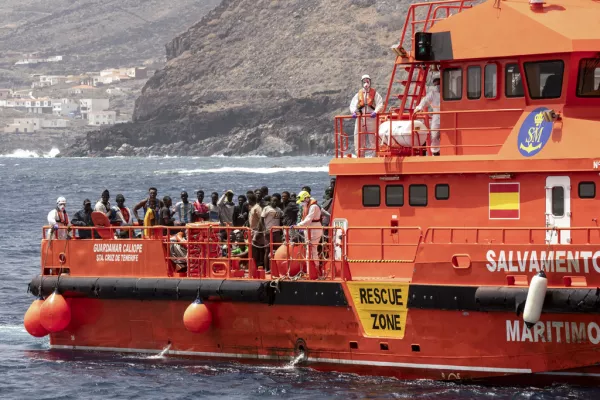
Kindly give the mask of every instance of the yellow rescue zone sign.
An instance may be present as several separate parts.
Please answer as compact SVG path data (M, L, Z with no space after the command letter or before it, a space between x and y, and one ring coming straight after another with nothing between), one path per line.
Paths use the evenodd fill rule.
M409 284L387 283L370 283L353 281L347 283L351 296L362 326L366 336L378 337L403 338L406 324L408 294Z

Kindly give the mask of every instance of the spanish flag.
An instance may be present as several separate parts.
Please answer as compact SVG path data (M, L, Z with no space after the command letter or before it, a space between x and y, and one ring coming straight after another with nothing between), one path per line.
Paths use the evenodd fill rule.
M489 219L519 219L520 201L520 183L489 183Z

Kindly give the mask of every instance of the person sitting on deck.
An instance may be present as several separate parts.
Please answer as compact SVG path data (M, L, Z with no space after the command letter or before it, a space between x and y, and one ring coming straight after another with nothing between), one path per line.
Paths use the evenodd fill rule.
M172 260L175 265L176 272L183 272L187 271L187 260L183 258L187 258L187 240L183 231L180 231L170 237L170 254L173 258Z
M138 210L143 208L144 214L144 219L147 214L147 211L150 206L151 200L154 205L153 209L155 217L159 214L160 209L163 205L161 201L157 199L158 190L154 187L150 187L148 193L148 197L142 200L134 206L133 211L135 217L138 222L143 226L143 222L138 215Z
M192 222L194 209L193 205L189 202L188 198L188 194L186 191L182 191L180 195L181 201L176 203L175 207L175 216L176 214L175 225L178 226L184 226L188 223Z
M70 224L68 215L66 209L66 201L65 197L60 196L57 200L55 208L48 213L47 220L51 228L47 232L47 239L66 239L70 237L69 233L71 224ZM59 229L59 228L67 227L67 229Z
M354 144L356 156L358 157L360 148L367 148L372 150L363 150L365 158L374 156L376 124L375 118L383 109L383 100L381 96L375 89L371 87L371 79L369 75L363 75L361 78L361 83L363 87L358 92L353 98L349 107L353 118L357 119L354 132ZM357 118L362 115L369 115L370 119L365 117ZM359 140L359 127L360 126L361 137Z
M237 229L233 231L234 237L235 242L231 244L231 257L245 259L247 260L239 260L239 269L246 269L248 264L249 249L248 242L245 238L242 230Z
M71 222L73 226L84 227L93 227L94 225L91 216L93 211L90 199L85 199L83 203L83 208L74 214L73 218ZM90 239L92 236L92 230L88 230L78 229L76 232L78 237L81 239Z
M115 211L111 210L111 206L109 201L110 197L109 191L106 188L102 193L100 198L95 205L94 210L96 212L100 212L106 215L111 220L115 218Z
M433 78L433 86L415 109L415 112L421 112L426 107L431 107L433 112L437 114L431 115L430 125L431 137L431 151L434 156L440 156L440 131L439 133L440 125L440 77Z
M196 190L197 200L193 204L193 222L205 221L209 219L209 210L207 204L203 203L204 195L204 190Z

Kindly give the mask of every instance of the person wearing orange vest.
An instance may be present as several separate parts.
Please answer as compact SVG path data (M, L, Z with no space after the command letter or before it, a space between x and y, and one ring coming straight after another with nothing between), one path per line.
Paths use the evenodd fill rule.
M364 153L364 157L372 157L374 154L374 150L363 151L359 155L359 149L364 148L375 149L376 115L381 112L383 108L383 100L381 96L375 89L371 87L371 79L369 75L362 75L361 82L363 86L351 101L350 110L352 117L356 119L354 134L354 145L357 158ZM359 139L359 130L361 134Z
M57 200L56 204L57 204L56 208L49 212L47 218L48 222L51 227L47 232L47 238L58 239L66 239L70 230L71 225L69 219L66 209L66 201L65 197L60 196ZM61 228L66 228L68 229L58 229Z
M302 204L302 219L295 227L309 227L314 229L305 229L304 235L307 246L307 253L306 257L318 264L318 248L323 232L321 221L321 209L318 205L316 200L312 198L309 192L305 191L301 191L297 197L297 204Z
M434 156L440 156L440 131L439 133L440 125L440 113L439 115L440 107L440 77L435 77L432 82L433 86L415 109L415 112L420 112L426 107L431 107L433 113L437 113L431 115L430 123L431 139L431 151Z

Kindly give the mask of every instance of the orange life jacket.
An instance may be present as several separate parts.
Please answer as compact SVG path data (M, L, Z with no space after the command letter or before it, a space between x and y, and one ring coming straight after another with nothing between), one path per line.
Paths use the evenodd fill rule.
M65 226L66 226L69 224L69 220L68 215L66 211L62 211L59 209L57 209L57 214L56 214L58 219L57 222L59 222Z
M302 212L302 220L304 220L308 214L311 206L313 205L317 205L318 206L317 202L315 199L311 199L307 205L304 205ZM313 222L320 222L321 220L320 216L319 219L315 219L311 221Z
M367 100L366 104L373 109L375 109L375 97L376 93L375 89L371 88L370 88L368 93L367 96ZM358 110L360 110L365 107L365 101L364 96L365 98L365 93L364 89L360 89L358 93Z

